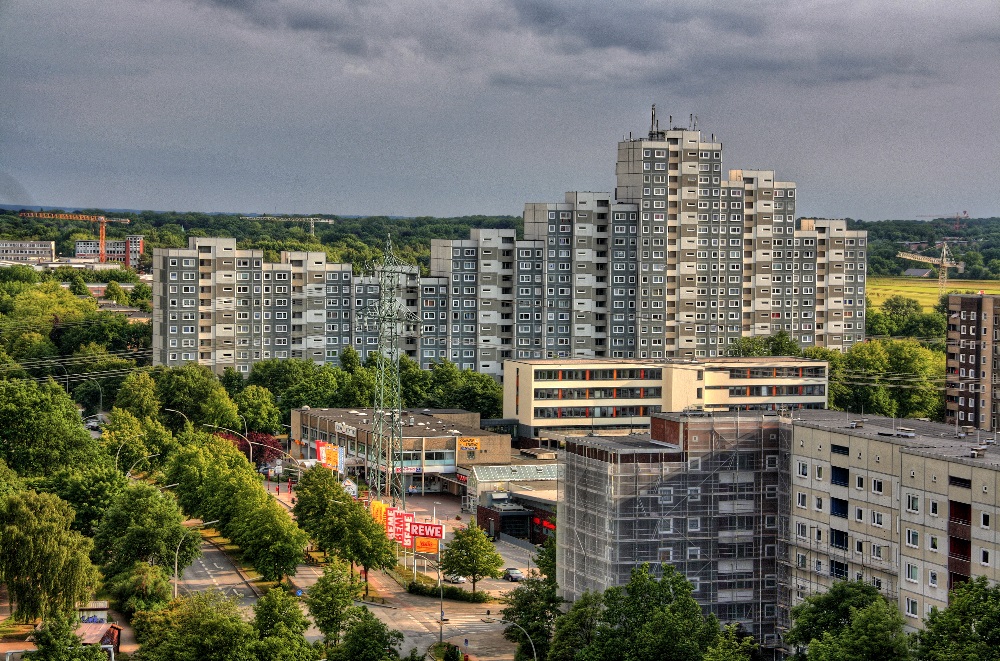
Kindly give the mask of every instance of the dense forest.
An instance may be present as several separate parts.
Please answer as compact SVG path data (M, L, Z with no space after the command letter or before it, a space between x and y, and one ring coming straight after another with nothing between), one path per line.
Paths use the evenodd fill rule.
M129 234L140 234L146 237L147 265L153 247L186 247L188 236L234 237L240 248L265 249L275 261L280 250L313 250L326 252L331 261L353 263L360 266L380 257L387 236L391 237L395 253L405 262L419 264L425 273L429 267L430 239L465 239L472 228L501 228L522 230L521 218L513 216L467 216L452 218L421 217L413 218L315 216L335 221L331 223L316 223L316 237L309 235L309 223L298 221L245 220L236 215L197 213L144 211L137 214L122 214L84 208L80 213L130 218L131 224L108 224L107 238L119 239ZM53 240L59 255L70 256L74 254L75 241L96 238L96 227L92 224L65 220L20 218L15 211L0 210L0 237L15 240Z
M899 275L906 269L928 265L897 258L896 254L901 250L937 257L940 253L940 243L946 240L955 257L966 264L965 272L961 274L951 271L948 278L967 279L1000 279L1000 217L960 219L956 230L954 219L936 219L926 222L913 220L856 221L848 218L848 229L859 229L868 231L868 267L871 275ZM926 244L926 247L915 246L914 243Z

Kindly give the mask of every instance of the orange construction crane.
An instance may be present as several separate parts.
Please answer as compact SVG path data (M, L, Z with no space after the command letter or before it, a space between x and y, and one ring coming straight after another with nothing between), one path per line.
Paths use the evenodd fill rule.
M950 218L954 220L953 230L957 233L960 229L960 220L968 220L970 217L967 211L963 211L961 212L955 212L931 215L918 215L917 218L941 219Z
M22 217L67 220L75 220L89 222L94 222L99 224L99 260L101 264L106 262L105 238L106 234L106 224L110 222L126 224L130 224L130 219L124 218L107 218L103 216L98 216L79 214L36 212L23 211L18 214Z

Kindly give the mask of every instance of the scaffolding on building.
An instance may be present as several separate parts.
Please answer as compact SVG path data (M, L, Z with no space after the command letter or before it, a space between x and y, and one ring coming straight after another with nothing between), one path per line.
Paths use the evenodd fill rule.
M570 600L586 590L599 590L628 582L632 569L647 563L656 575L669 563L695 584L694 599L725 623L739 623L766 645L776 646L778 503L778 417L757 411L732 414L677 414L681 432L678 446L655 444L643 437L581 438L566 455L566 475L560 507L560 527L572 534L558 540L559 583Z

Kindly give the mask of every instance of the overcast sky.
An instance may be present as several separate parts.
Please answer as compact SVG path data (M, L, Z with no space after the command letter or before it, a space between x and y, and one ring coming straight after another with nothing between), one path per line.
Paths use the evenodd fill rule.
M713 1L476 0L0 0L0 203L180 210L409 215L520 214L525 202L561 201L566 190L612 190L617 140L648 131L650 105L656 102L663 128L670 113L683 128L694 113L706 137L713 133L724 143L724 168L773 168L780 179L798 182L801 215L881 219L966 210L973 216L1000 215L1000 4L995 0Z

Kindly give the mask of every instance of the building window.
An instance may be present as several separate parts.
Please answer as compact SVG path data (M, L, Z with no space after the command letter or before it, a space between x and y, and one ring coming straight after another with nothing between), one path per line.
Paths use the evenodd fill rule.
M917 531L910 529L906 529L906 542L907 546L915 548L919 547L919 535Z
M807 505L807 497L805 493L799 492L797 495L797 506L804 509Z
M928 573L928 584L932 587L938 587L938 573L934 570L930 570Z
M883 484L881 479L877 479L873 478L872 483L872 489L873 493L879 494L883 493Z
M917 601L907 596L906 601L906 605L905 607L907 616L916 618L918 615L919 605Z
M984 528L990 528L990 514L985 512L981 513L981 526Z
M798 475L802 477L808 477L808 464L800 461L797 466L798 471Z
M931 535L928 540L929 542L929 549L932 551L937 551L939 547L938 544L938 536Z
M905 571L905 577L907 581L912 582L918 582L918 568L915 564L907 563Z
M912 494L907 494L907 511L915 513L919 512L919 496Z
M982 565L990 565L990 551L986 549L981 549L981 561L980 559Z
M884 523L883 522L883 513L876 511L872 511L872 525L879 527L883 527Z

